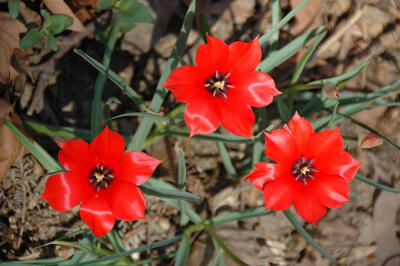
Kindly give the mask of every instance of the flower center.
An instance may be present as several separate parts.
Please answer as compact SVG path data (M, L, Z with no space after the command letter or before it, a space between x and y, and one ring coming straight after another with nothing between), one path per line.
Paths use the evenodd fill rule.
M98 164L94 169L93 168L89 174L89 182L92 187L99 192L101 189L105 189L108 188L109 184L114 178L113 172L111 168L107 167L104 167L103 164Z
M226 74L224 74L216 70L215 74L207 79L207 80L204 85L205 85L206 89L215 97L219 97L224 96L222 97L227 98L228 89L230 88L234 88L234 86L229 83L229 79L228 79L231 74L230 72Z
M308 160L304 157L302 156L301 158L296 161L293 165L291 169L291 172L297 181L301 181L305 183L307 186L307 182L310 178L314 180L313 173L319 171L314 168L313 164L315 160Z

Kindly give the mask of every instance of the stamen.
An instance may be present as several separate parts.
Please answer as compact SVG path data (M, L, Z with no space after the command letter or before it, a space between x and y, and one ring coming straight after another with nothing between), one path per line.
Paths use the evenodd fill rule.
M295 179L295 180L304 182L306 186L310 178L313 180L315 180L313 173L318 172L314 167L313 162L314 164L315 160L309 160L302 156L301 158L296 161L293 165L291 169L291 172Z
M216 70L214 75L208 78L206 82L204 84L205 88L215 97L223 97L227 99L228 88L234 88L234 86L230 84L229 85L229 80L228 78L231 74L231 72L224 74Z
M89 174L89 182L93 189L94 188L98 192L102 189L107 189L110 183L114 178L113 172L111 168L107 167L106 167L102 164L98 164Z

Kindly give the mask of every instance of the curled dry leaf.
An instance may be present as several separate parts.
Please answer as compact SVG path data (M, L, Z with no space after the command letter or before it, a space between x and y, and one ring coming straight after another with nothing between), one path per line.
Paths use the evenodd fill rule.
M85 28L83 24L81 22L75 15L67 4L62 0L43 0L44 3L51 12L51 13L56 14L66 15L72 18L73 19L73 23L70 27L66 28L72 31L80 32L84 30Z
M27 31L26 27L19 21L10 17L8 13L4 12L0 12L0 83L6 84L15 79L21 71L23 67L20 65L24 65L21 60L24 54L24 53L19 47L20 39L18 35Z
M369 132L363 132L359 134L358 141L360 147L366 149L367 149L379 146L383 144L383 139L379 136L373 133Z
M13 108L11 104L0 98L0 180L5 176L8 170L13 163L17 160L23 157L28 151L25 147L17 138L13 133L4 123L4 119L8 119L18 127L22 127L22 123L20 119L17 114L13 113Z

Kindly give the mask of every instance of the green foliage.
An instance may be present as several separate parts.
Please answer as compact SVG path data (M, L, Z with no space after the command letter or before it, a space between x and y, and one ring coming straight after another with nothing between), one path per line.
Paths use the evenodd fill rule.
M16 19L19 13L19 4L20 0L8 0L8 7L10 16L15 19L15 17Z
M28 49L32 47L41 41L44 36L39 30L39 28L31 28L33 29L29 30L21 40L20 44L20 48L23 49Z

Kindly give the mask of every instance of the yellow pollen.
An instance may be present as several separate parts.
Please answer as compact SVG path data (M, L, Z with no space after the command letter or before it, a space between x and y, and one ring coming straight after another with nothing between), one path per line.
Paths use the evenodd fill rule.
M217 83L216 81L213 85L213 88L214 86L217 90L221 90L223 89L225 85L225 81L218 81Z
M98 174L100 173L95 172L95 177L97 182L101 182L104 177L104 175L102 174Z
M309 168L305 166L306 167L301 168L300 171L304 176L309 170Z

